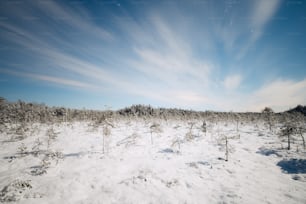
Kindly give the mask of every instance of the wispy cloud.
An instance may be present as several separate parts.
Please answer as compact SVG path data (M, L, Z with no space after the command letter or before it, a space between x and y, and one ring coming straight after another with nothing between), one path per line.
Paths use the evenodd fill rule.
M54 1L40 1L36 2L34 1L30 1L32 8L36 8L42 12L46 15L52 20L59 21L75 29L79 32L81 31L99 38L103 40L107 39L110 40L114 38L111 33L97 25L94 24L92 20L94 19L86 10L79 6L77 7L77 11L71 8L72 5L68 6L64 4L57 3Z
M251 16L249 18L249 26L250 24L249 31L250 33L249 38L236 57L239 59L243 58L250 48L262 35L265 31L264 30L266 26L270 21L273 17L280 5L282 1L283 0L256 0L258 1L253 1Z
M223 10L217 19L210 19L208 14L211 7L202 7L206 12L201 11L196 14L196 18L188 18L180 7L171 6L163 12L155 7L151 9L145 8L140 17L133 13L127 12L124 8L120 9L120 14L112 13L109 23L99 23L90 11L83 5L69 5L55 1L30 2L29 4L20 4L18 12L14 10L5 13L13 20L0 20L0 27L5 31L0 34L8 45L25 51L29 59L22 59L18 62L21 66L2 66L8 69L1 72L15 76L83 89L90 88L102 96L106 95L127 96L136 103L140 97L149 103L165 104L187 108L205 109L207 107L220 110L260 110L265 106L271 106L277 109L282 109L288 104L302 103L306 101L303 94L298 94L304 86L305 81L284 80L275 80L278 76L270 76L271 83L262 86L261 81L254 85L250 85L247 79L252 72L249 67L256 69L263 64L268 57L260 60L258 56L253 58L253 62L245 61L245 56L249 50L259 39L281 4L280 0L259 1L243 2L243 7L248 9L233 10L229 9L224 15ZM28 22L27 26L19 22L21 18L37 15L39 20Z
M33 80L37 80L45 82L49 82L54 83L60 85L65 85L78 88L88 89L96 88L94 89L98 88L88 83L84 83L79 81L63 78L52 76L43 75L39 74L31 73L19 72L6 69L0 69L0 72L7 74L14 75L22 78L26 78L25 77Z
M142 23L138 24L134 22L120 22L123 24L131 24L134 26L128 27L124 27L125 32L133 34L133 43L136 45L133 50L136 56L133 60L128 61L129 67L135 69L150 78L155 78L160 83L168 84L171 88L181 88L183 83L186 86L191 86L197 84L198 88L202 88L208 85L210 73L213 69L213 64L206 60L200 60L196 58L192 52L192 47L190 47L190 39L178 34L170 25L165 22L161 16L156 13L149 15L148 19L144 25Z
M255 4L254 7L251 20L253 28L261 30L269 21L273 16L279 7L279 6L282 1L280 0L257 0L257 1L253 3Z

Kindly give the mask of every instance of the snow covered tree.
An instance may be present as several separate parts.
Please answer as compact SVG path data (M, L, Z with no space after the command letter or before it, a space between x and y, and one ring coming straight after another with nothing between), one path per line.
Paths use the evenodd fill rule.
M274 112L271 108L267 107L265 107L262 112L264 114L264 118L266 122L269 127L269 130L272 131L272 128L274 124L273 117L272 117Z
M262 113L269 114L274 113L273 109L269 107L265 107L262 111Z

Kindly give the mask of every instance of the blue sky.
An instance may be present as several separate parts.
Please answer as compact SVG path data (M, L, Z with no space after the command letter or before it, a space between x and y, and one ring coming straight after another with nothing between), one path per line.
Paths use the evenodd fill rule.
M50 1L46 0L18 1L10 1L2 0L0 6L0 95L11 101L22 100L30 102L43 102L49 105L64 106L74 108L102 109L109 107L116 109L136 104L149 104L155 107L175 107L199 110L245 111L259 111L268 106L277 111L282 111L300 104L306 104L306 1L266 0L200 0L192 1L178 0L150 1L146 0L122 1L118 0L104 1Z

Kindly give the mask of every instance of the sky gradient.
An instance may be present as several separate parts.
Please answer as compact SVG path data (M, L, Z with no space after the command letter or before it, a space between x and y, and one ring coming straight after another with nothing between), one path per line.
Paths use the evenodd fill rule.
M149 104L155 107L174 107L198 110L237 111L260 111L267 106L277 111L282 111L300 104L306 105L306 1L266 0L203 0L189 1L181 0L145 1L141 0L127 1L55 1L39 0L12 1L2 0L0 6L0 95L11 101L22 100L29 102L43 102L52 106L62 106L74 108L101 109L110 108L117 109L136 104Z

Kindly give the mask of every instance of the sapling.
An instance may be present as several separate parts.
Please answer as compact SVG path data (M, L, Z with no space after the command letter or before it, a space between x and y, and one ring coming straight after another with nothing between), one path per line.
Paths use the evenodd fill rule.
M20 143L22 144L18 147L18 151L20 155L25 156L27 153L27 147L24 143Z
M219 141L218 142L218 146L219 144L222 148L220 149L224 150L225 147L225 156L224 160L227 161L229 160L229 153L234 150L230 148L232 147L229 145L229 141L230 139L234 139L234 137L230 137L223 135L221 135L221 137Z
M42 169L46 172L45 170L48 168L50 168L48 167L52 164L51 163L48 156L45 156L41 161L41 165Z
M288 125L286 125L281 131L279 136L282 137L287 137L287 142L288 144L287 149L290 150L291 146L290 148L291 140L291 135L294 131L294 128L292 126Z
M178 134L176 134L176 138L173 142L171 146L175 146L173 145L178 144L179 151L180 149L180 142L181 142ZM179 127L180 129L180 125L177 125L173 127L176 131Z
M236 132L239 132L239 119L240 119L238 114L235 114L236 128Z
M153 145L153 133L161 132L161 129L159 124L155 123L153 123L150 127L151 141L151 145Z
M110 130L108 126L104 126L103 129L103 155L105 152L105 142L106 136L107 138L110 134Z
M300 127L298 128L297 129L297 130L302 140L303 144L303 147L305 151L305 140L303 134L305 131L305 129L301 127Z
M114 125L106 120L104 120L103 123L103 153L104 155L106 146L105 144L106 138L110 136L111 132L111 127L114 127Z
M273 120L270 115L268 118L267 124L268 122L269 130L272 131L274 130L272 130L273 124Z
M131 140L130 144L125 145L127 146L131 144L135 144L136 142L136 138L140 136L135 132L131 135L132 142Z
M204 121L201 127L202 132L206 134L205 135L206 137L207 129L207 125L205 121Z
M34 152L34 156L38 156L38 155L40 151L40 146L44 143L41 142L39 138L37 138L34 143L34 147L33 145L32 149Z
M177 143L179 151L180 149L180 139L178 137L172 142L171 146L174 147Z
M189 130L186 134L186 139L188 140L192 140L193 138L192 130L195 123L193 122L189 122L191 123L187 123L190 125Z
M228 161L229 152L228 145L228 138L229 137L225 136L225 145L226 149L225 156L225 161Z
M58 132L57 134L52 127L46 131L48 132L46 133L48 138L47 143L47 149L49 150L51 144L57 137Z

